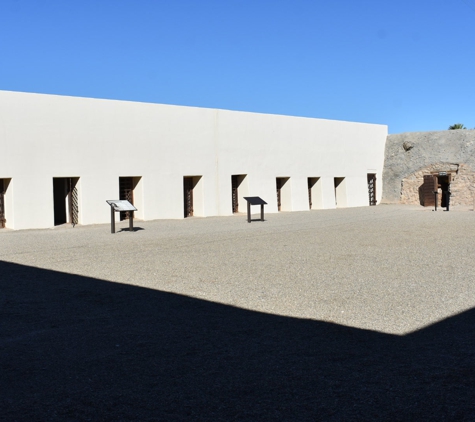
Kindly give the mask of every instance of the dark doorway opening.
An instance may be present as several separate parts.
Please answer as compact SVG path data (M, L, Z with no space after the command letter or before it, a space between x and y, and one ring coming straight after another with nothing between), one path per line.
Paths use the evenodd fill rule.
M344 183L343 183L345 179L344 177L335 177L334 180L335 203L336 207L342 207L346 206L345 199L346 193Z
M278 211L287 211L291 210L291 200L290 183L291 182L287 183L291 177L276 177L276 185L277 203Z
M184 177L183 181L184 185L183 191L184 193L184 216L185 218L193 216L193 198L194 178L192 177Z
M79 178L77 177L69 177L65 178L53 178L53 190L54 212L54 224L55 226L69 223L74 225L78 224L78 216L79 212L78 201L78 192L77 185Z
M282 178L276 178L276 187L277 201L277 205L278 211L281 211L282 203L282 187L285 182L284 182Z
M204 216L204 189L203 176L184 176L183 181L183 202L184 218L195 216Z
M316 181L312 183L312 179L310 178L307 179L308 183L308 194L309 208L311 211L312 207L312 187L313 185Z
M6 223L5 212L5 191L6 189L4 179L0 179L0 228L5 228Z
M119 177L119 199L128 201L135 206L135 201L142 205L142 197L141 176L132 177ZM124 220L129 219L129 214L132 218L136 218L136 213L133 211L129 212L120 212L120 221ZM140 208L138 212L140 213Z
M448 207L450 198L449 199L450 193L450 175L446 175L440 176L439 174L438 179L438 188L440 188L442 192L441 199L441 207Z
M238 177L237 175L233 175L231 176L232 194L232 211L233 213L237 213L239 209L238 188L240 183L239 182Z
M419 189L419 194L421 205L426 206L436 206L436 196L437 198L437 206L448 207L450 200L450 190L451 174L437 174L423 175L423 183ZM441 194L435 195L436 191L438 194L440 190Z
M308 178L307 179L308 195L309 205L309 209L312 210L314 208L312 191L314 190L315 186L319 180L321 178L317 177L310 177Z
M376 174L367 174L367 180L369 199L369 205L371 206L375 206L377 202L376 199Z
M238 213L239 211L239 188L246 176L247 175L232 175L231 177L232 193L232 212L234 213Z
M134 197L133 193L134 187L134 182L133 177L119 177L119 200L125 200L129 201L133 205L134 203ZM128 211L126 212L120 212L120 221L124 220L129 219L130 213L132 218L134 218L134 211Z

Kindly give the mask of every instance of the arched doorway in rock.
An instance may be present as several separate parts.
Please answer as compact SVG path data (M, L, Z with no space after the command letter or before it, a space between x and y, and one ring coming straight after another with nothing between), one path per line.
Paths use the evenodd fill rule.
M444 171L435 173L427 174L423 176L423 184L420 186L419 191L420 204L425 207L432 206L444 207L449 208L450 200L450 185L452 177L450 173Z
M405 204L421 205L427 207L435 205L434 200L435 196L433 191L440 189L438 196L438 206L446 206L447 194L442 195L442 192L449 192L450 197L449 201L450 207L467 206L473 207L475 202L475 169L464 163L456 163L438 162L423 166L408 174L401 180L400 203ZM436 175L437 181L433 180Z

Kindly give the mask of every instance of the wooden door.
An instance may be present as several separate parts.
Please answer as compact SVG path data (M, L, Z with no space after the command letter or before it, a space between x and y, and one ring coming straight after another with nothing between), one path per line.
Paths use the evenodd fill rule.
M119 177L119 200L128 200L132 204L134 203L133 196L133 177ZM133 218L133 211L128 212L120 212L120 219L121 221L129 218L129 213L132 213L131 217Z
M435 197L434 193L437 189L438 185L437 176L431 175L424 175L423 184L421 187L421 193L422 205L427 207L428 206L435 206Z
M184 216L185 218L193 216L193 177L184 177Z

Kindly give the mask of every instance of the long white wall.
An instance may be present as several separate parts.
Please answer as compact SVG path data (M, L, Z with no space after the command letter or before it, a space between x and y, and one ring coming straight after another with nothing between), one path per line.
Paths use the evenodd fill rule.
M108 223L111 212L104 200L119 198L119 176L142 177L134 193L138 217L146 220L166 218L183 218L183 176L201 176L200 187L195 194L196 216L232 215L231 175L247 175L239 190L240 195L260 196L268 202L266 212L277 212L276 177L288 177L282 210L309 210L307 177L319 177L318 191L322 197L313 199L314 207L335 208L334 177L345 177L338 206L368 206L367 173L377 173L377 200L381 198L381 182L387 126L380 125L176 106L0 91L0 179L10 179L5 197L7 227L16 229L53 227L54 223L53 177L79 177L79 224Z

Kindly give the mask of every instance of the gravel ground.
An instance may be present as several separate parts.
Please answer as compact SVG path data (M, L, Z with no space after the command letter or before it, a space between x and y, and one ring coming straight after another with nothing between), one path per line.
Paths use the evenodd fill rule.
M475 420L475 267L473 263L475 213L465 210L438 211L412 206L382 205L375 207L269 214L266 221L248 224L243 216L136 222L136 232L125 231L127 223L120 223L114 236L108 225L63 227L48 230L0 231L0 374L2 420L421 420Z

